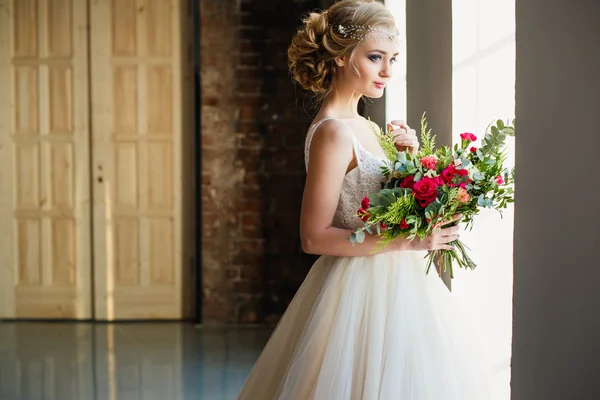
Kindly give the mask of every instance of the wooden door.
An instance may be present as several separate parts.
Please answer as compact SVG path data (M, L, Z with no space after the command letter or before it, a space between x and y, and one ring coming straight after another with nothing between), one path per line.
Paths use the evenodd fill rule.
M173 319L182 317L182 270L183 266L182 243L182 83L180 0L96 0L91 3L90 38L92 87L92 161L95 271L96 319Z
M76 0L0 0L0 318L90 318L92 309L90 242L91 242L89 168L87 14L87 2Z

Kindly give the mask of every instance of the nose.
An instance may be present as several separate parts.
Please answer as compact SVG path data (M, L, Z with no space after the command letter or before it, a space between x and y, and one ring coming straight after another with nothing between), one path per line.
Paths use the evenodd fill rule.
M392 66L388 63L384 63L379 75L383 78L391 78L392 74Z

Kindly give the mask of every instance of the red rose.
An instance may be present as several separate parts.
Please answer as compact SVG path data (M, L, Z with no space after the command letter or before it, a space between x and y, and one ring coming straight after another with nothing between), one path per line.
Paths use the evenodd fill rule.
M461 133L460 136L462 140L470 142L473 142L477 140L477 136L472 133L466 132L465 133Z
M441 181L450 185L448 186L456 186L453 182L454 177L457 175L461 177L468 176L468 171L465 169L456 169L456 167L452 164L445 169L444 169L440 175Z
M383 223L380 223L381 230L382 229L387 229L387 225Z
M440 177L441 180L445 183L452 183L452 179L453 179L456 173L455 165L451 164L441 172Z
M501 175L500 175L495 178L498 185L500 185L504 184L504 181Z
M408 229L409 227L409 225L407 224L405 219L403 218L400 223L399 225L401 229Z
M411 175L402 179L402 180L399 186L401 188L408 188L413 189L413 188L415 184L414 177L415 176Z
M425 177L420 180L414 184L413 190L415 199L418 201L421 207L425 208L432 202L437 198L437 187L441 184L437 178L431 178Z
M476 147L472 147L469 149L471 153L476 153L477 149Z
M361 206L363 210L364 210L368 209L370 205L370 201L368 197L368 195L366 198L365 196L361 202Z
M370 216L371 215L362 208L360 208L357 213L359 217L363 222L367 222L367 221Z

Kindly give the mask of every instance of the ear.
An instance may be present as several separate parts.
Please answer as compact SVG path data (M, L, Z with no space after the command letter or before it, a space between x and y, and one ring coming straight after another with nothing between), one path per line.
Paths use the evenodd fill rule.
M340 56L335 58L335 62L338 67L343 67L345 64L345 58L344 56Z

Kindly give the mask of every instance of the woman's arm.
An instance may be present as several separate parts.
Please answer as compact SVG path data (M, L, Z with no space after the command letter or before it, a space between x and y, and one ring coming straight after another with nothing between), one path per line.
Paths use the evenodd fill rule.
M347 256L364 256L371 255L373 250L377 245L377 236L367 234L363 243L352 246L349 240L350 230L336 228L331 226L345 175L354 158L352 140L352 134L344 124L334 120L328 120L321 124L314 134L309 151L309 163L301 210L300 231L302 247L306 253L322 255ZM405 250L452 249L447 243L457 238L458 227L445 228L421 241L417 239L411 242L401 238L395 240L381 251L385 252Z

